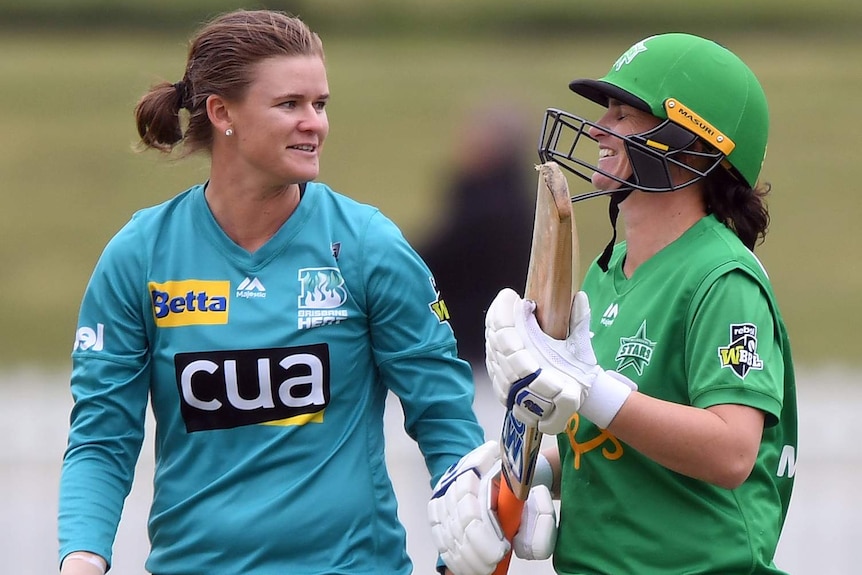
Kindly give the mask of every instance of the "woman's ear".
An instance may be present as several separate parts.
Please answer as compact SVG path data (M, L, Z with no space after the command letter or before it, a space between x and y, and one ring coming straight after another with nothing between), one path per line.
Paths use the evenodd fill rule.
M229 103L221 96L217 95L209 95L206 101L206 109L208 117L216 132L220 133L224 133L228 128L232 128L232 122Z

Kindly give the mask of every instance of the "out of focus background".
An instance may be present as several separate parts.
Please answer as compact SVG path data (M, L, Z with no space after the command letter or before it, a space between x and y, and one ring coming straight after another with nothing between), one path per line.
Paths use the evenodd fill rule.
M590 116L596 112L566 89L571 78L601 76L630 44L656 32L685 31L711 37L740 55L760 77L770 102L772 128L763 179L772 183L770 234L757 251L770 273L789 329L799 370L800 434L797 486L778 556L779 567L800 575L858 573L857 545L862 535L862 497L854 479L862 474L862 457L855 448L853 420L862 404L856 331L862 324L862 236L857 225L862 217L857 155L862 148L862 4L856 0L729 0L714 2L618 0L612 3L565 0L311 0L252 2L221 0L0 0L0 362L0 556L15 559L18 574L52 573L56 568L56 491L71 402L66 384L80 296L102 247L137 209L163 201L207 177L205 158L176 159L137 153L132 111L139 96L156 80L178 81L183 75L188 37L206 18L233 8L274 8L300 15L324 38L332 97L328 109L331 126L320 177L338 191L382 208L432 264L468 357L479 354L473 329L494 293L503 285L523 286L524 228L531 226L536 142L545 108L558 107ZM414 445L403 437L395 405L388 418L390 461L417 573L432 573L433 557L423 514L429 482ZM145 449L116 544L114 573L141 575L146 551L145 524L153 456ZM598 199L575 205L583 256L593 258L610 238L606 201ZM477 369L477 410L491 438L498 433L501 412ZM550 573L550 566L514 562L513 572ZM486 276L499 260L511 264L511 276ZM462 286L487 286L489 296Z

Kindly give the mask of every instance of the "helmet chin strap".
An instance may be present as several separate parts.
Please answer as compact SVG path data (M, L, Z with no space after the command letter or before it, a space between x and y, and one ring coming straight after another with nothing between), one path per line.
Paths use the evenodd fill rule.
M597 262L603 272L607 272L610 260L617 237L617 232L616 225L619 213L619 204L626 199L633 190L632 187L615 192L610 196L609 207L609 217L613 234L611 240L606 246L602 254Z

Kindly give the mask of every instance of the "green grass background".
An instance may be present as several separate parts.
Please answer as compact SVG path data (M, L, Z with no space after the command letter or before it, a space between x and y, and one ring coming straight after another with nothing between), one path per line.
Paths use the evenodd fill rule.
M326 47L332 100L328 109L332 130L324 152L321 179L346 194L381 207L415 244L424 241L441 212L443 175L453 159L458 127L479 102L514 101L537 130L546 106L589 112L565 87L570 78L601 75L630 43L656 31L683 30L707 34L740 54L760 77L771 103L772 132L763 177L774 185L770 203L773 221L766 243L757 250L771 275L790 331L797 359L807 364L859 363L854 333L862 321L862 238L858 226L862 212L858 179L862 133L861 2L840 0L825 5L799 1L726 2L720 7L686 3L615 3L612 14L605 14L607 4L544 0L534 3L438 0L419 2L321 0L295 4L314 28L317 14ZM176 162L153 153L134 153L133 104L155 79L179 80L185 63L186 35L201 15L236 5L229 2L143 3L111 1L116 18L92 19L106 3L80 1L64 20L51 0L0 3L0 242L0 368L21 365L67 367L79 301L94 263L107 240L139 208L156 203L207 177L204 158ZM610 238L605 199L575 205L584 255L594 256ZM172 24L155 33L146 18L130 22L122 10ZM529 18L522 14L527 4L535 8Z

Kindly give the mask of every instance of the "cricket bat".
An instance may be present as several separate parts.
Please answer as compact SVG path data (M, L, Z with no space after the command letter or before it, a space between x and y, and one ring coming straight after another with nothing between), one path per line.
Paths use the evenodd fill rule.
M573 271L578 269L578 243L567 180L556 162L547 162L536 167L538 174L537 198L530 258L524 297L536 302L536 317L541 328L554 338L563 339L567 336L573 293ZM504 418L501 437L502 475L497 503L497 515L505 535L510 542L518 530L524 503L529 493L541 444L542 436L537 427L525 425L515 417L509 408ZM494 571L494 575L505 575L509 569L511 550Z

